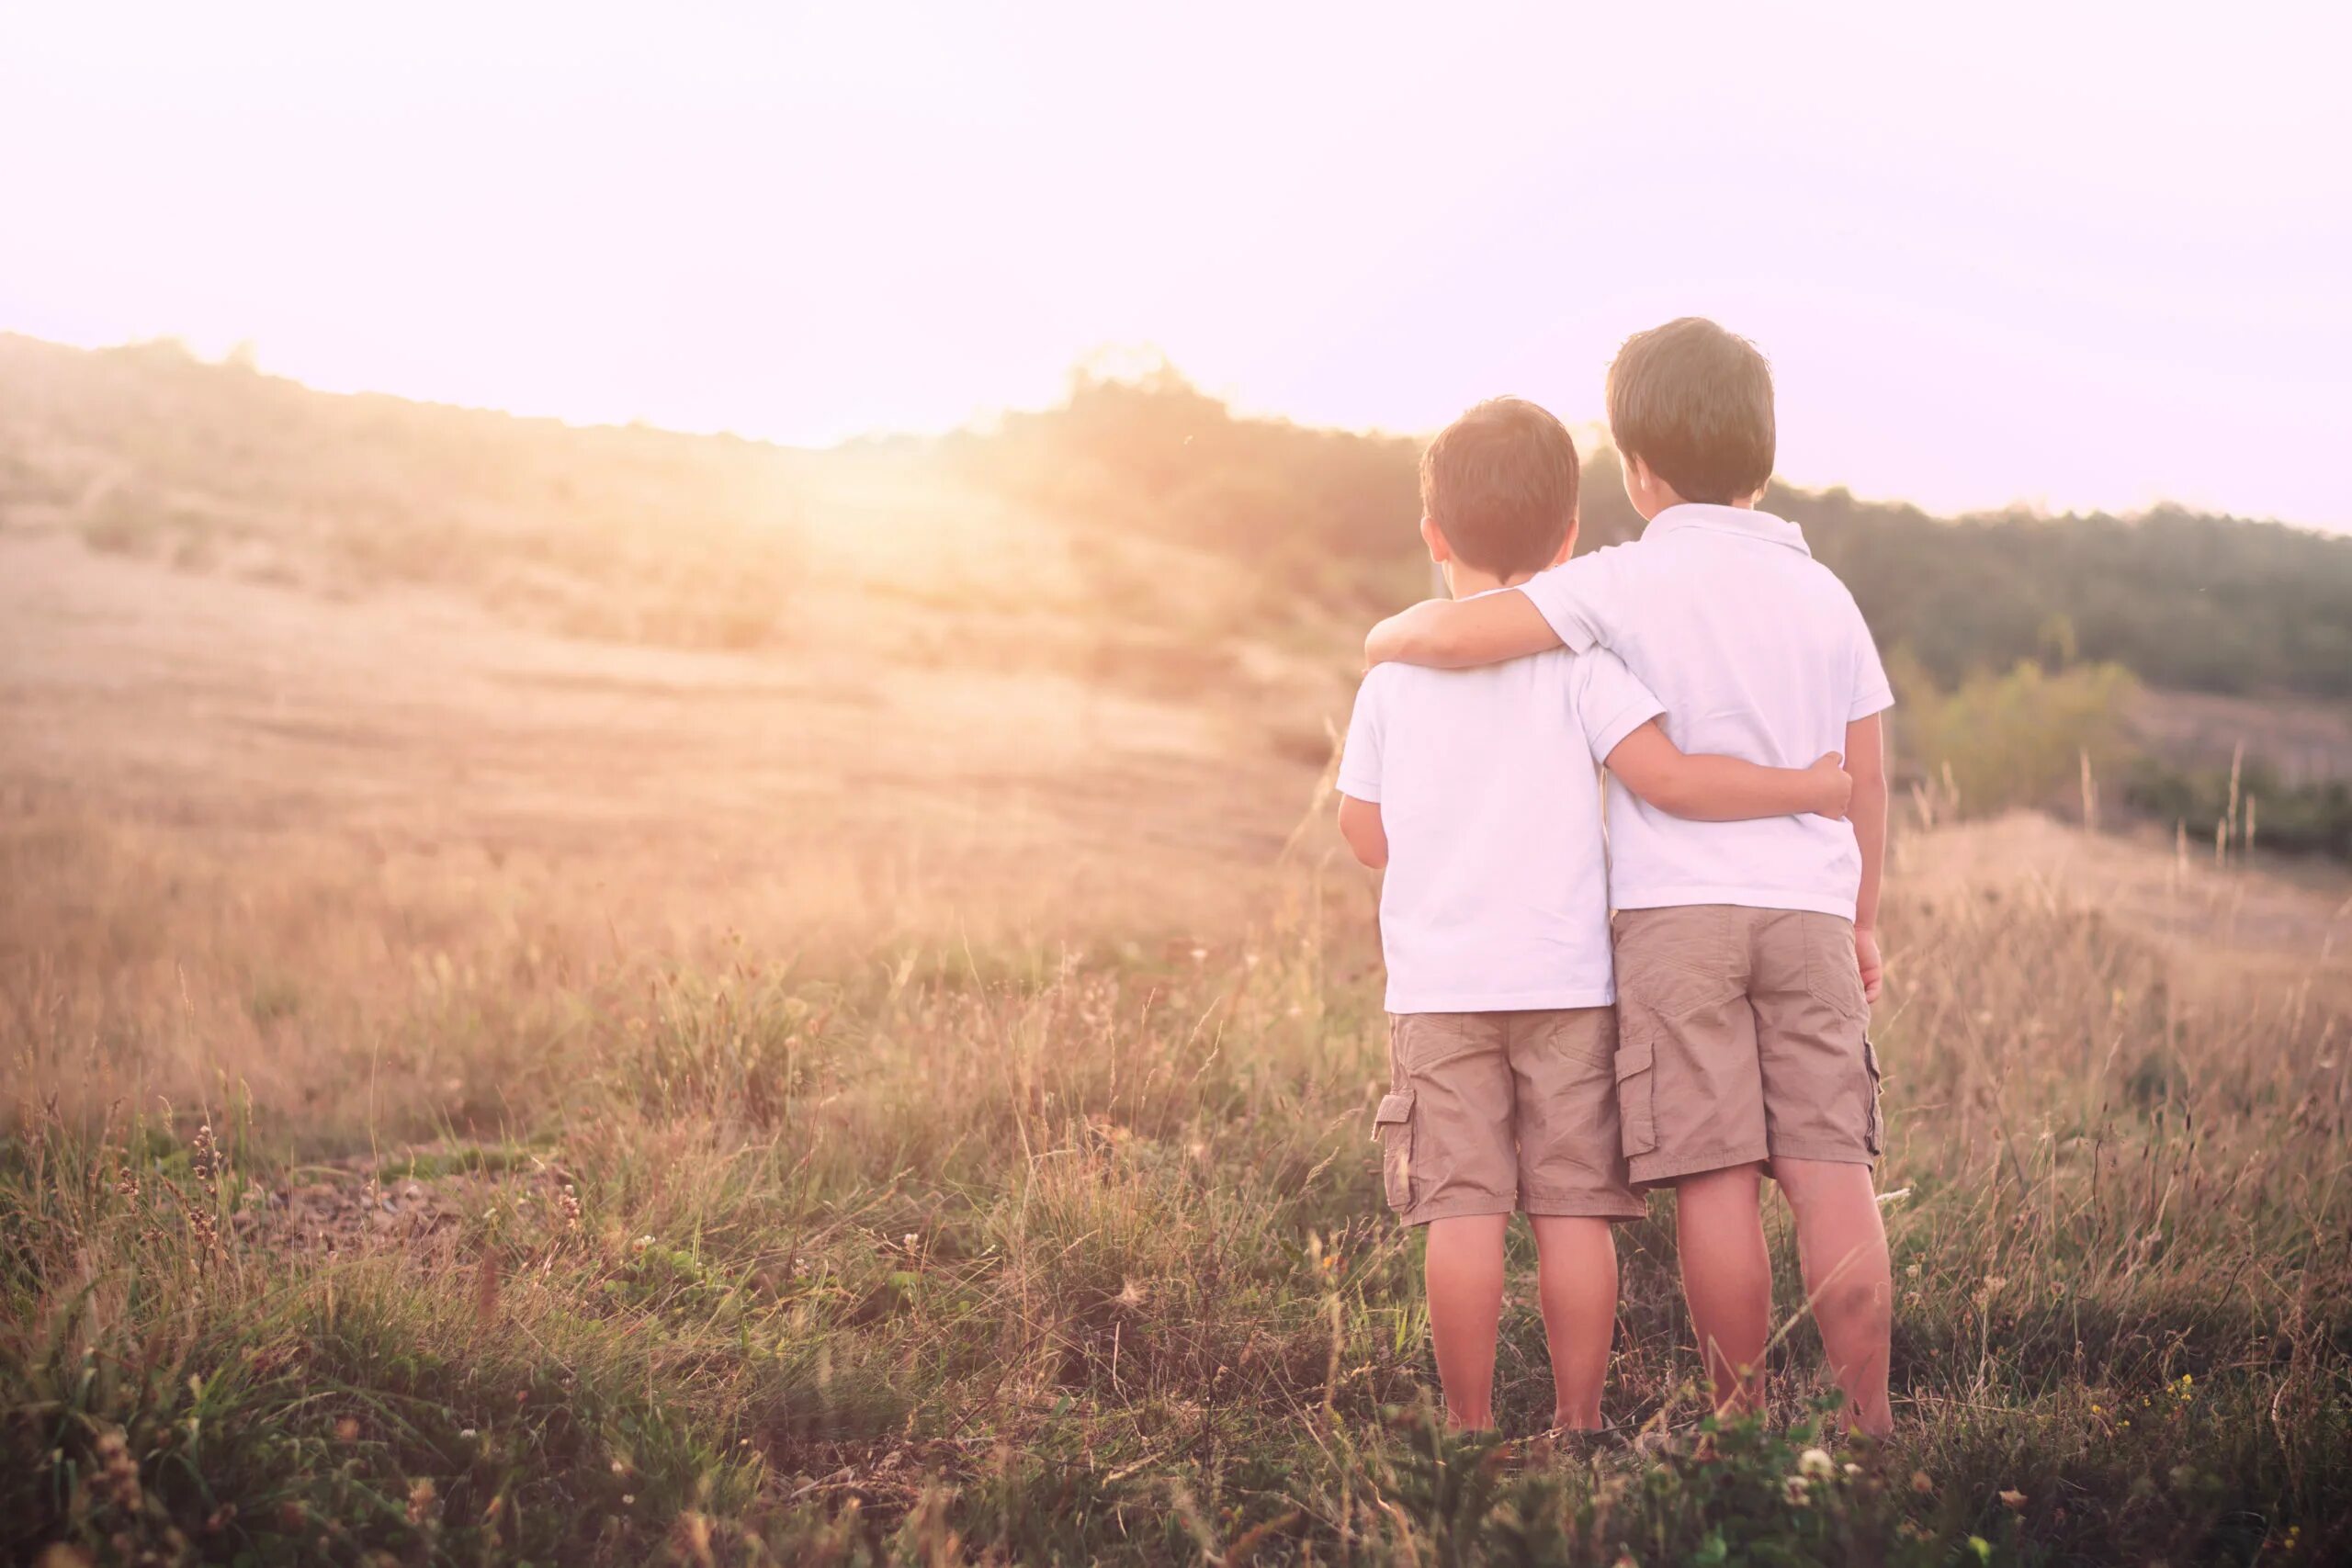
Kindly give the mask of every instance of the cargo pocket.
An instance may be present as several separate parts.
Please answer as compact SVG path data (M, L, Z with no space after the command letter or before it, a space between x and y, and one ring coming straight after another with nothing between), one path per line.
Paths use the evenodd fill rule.
M1401 1213L1411 1207L1411 1165L1412 1157L1414 1094L1407 1092L1387 1094L1381 1100L1375 1117L1375 1137L1382 1145L1384 1190L1388 1206Z
M1880 1061L1873 1043L1866 1036L1863 1043L1863 1058L1866 1070L1868 1100L1865 1131L1866 1145L1871 1156L1877 1156L1883 1153L1883 1125L1882 1107L1882 1074Z
M1653 1036L1643 1031L1623 1032L1614 1057L1615 1089L1621 1124L1621 1143L1623 1155L1630 1159L1651 1152L1657 1146Z

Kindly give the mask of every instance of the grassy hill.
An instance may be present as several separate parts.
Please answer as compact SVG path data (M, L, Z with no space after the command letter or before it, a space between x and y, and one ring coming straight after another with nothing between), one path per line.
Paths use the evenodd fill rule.
M875 660L956 659L1176 699L1220 690L1273 750L1306 760L1326 746L1320 721L1342 716L1362 625L1429 590L1416 538L1418 442L1239 417L1167 370L1132 382L1078 378L1064 404L941 439L858 443L823 453L631 427L590 429L377 397L332 397L158 344L91 354L0 336L0 530L74 536L97 550L344 598L417 588L457 593L512 625L610 641L691 649L852 649ZM2207 837L2235 807L2230 772L2248 768L2271 807L2272 845L2351 854L2352 540L2281 525L2162 509L2144 517L1929 516L1915 508L1776 486L1768 503L1804 524L1819 554L1852 586L1903 687L1898 756L1947 814L2030 805L2079 809L2086 770L2105 778L2105 804ZM1610 451L1590 456L1584 504L1587 548L1637 533Z
M1704 1432L1667 1202L1627 1229L1608 1410L1629 1438L1591 1451L1532 1438L1551 1406L1538 1308L1522 1282L1506 1307L1497 1395L1513 1446L1438 1441L1415 1240L1385 1214L1367 1128L1387 1072L1372 884L1339 851L1321 778L1363 619L1426 589L1411 547L1413 446L1241 420L1175 382L1079 386L1069 406L956 438L813 452L317 394L161 349L91 355L0 339L0 1561L40 1562L2330 1562L2352 1550L2350 884L2315 864L2293 876L2022 817L1899 834L1886 903L1886 1211L1898 1284L1894 1441L1839 1442L1817 1420L1824 1372L1779 1212L1775 1425ZM2075 767L2073 735L2135 697L2098 661L2004 669L2001 651L1904 712L1952 756L1968 807L2014 773ZM2205 694L2183 728L2224 738L2247 697Z

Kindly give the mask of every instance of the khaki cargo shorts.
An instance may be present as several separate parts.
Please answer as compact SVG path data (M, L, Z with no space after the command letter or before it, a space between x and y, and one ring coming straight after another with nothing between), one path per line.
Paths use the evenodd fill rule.
M1391 1092L1381 1100L1376 1116L1387 1202L1411 1225L1455 1216L1511 1213L1628 1219L1642 1217L1645 1205L1628 1187L1619 1133L1614 1064L1618 1055L1615 1014L1609 1007L1567 1010L1391 1015Z
M1883 1145L1877 1057L1867 1035L1869 1010L1857 964L1851 921L1824 913L1702 905L1619 911L1613 920L1620 1030L1615 1070L1624 1152L1634 1186L1644 1190L1683 1176L1780 1157L1874 1165Z

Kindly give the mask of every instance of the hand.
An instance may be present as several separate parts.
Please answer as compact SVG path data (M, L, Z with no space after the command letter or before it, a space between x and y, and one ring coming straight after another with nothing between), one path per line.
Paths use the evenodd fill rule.
M1857 960L1867 1001L1875 1002L1882 989L1883 962L1876 935L1873 930L1857 927L1854 933Z
M1821 757L1804 771L1812 790L1810 812L1835 820L1842 820L1847 817L1854 782L1843 766L1841 753L1832 752Z

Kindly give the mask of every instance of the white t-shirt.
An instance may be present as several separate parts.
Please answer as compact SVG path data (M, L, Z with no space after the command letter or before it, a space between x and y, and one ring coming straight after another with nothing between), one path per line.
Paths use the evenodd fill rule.
M1765 765L1804 768L1826 752L1845 750L1846 725L1892 706L1893 694L1869 630L1848 589L1812 556L1798 526L1769 513L1721 505L1682 504L1658 513L1639 540L1574 558L1521 586L1569 649L1611 649L1666 704L1665 731L1685 753L1717 752ZM1619 789L1609 803L1613 904L1622 909L1713 903L1824 912L1853 918L1861 861L1851 824L1811 815L1733 822L1699 822L1668 816Z
M1610 1006L1614 1000L1598 765L1634 729L1662 712L1659 702L1607 650L1580 655L1555 650L1489 667L1448 671L1385 663L1367 673L1357 697L1337 782L1342 794L1379 805L1391 854L1380 903L1389 1012L1492 1011Z

